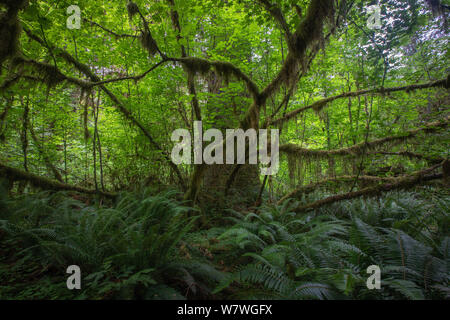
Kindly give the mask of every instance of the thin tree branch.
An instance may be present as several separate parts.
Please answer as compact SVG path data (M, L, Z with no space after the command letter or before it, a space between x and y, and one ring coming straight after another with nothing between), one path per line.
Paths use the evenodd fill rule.
M94 21L90 20L86 18L83 18L83 20L89 23L94 26L96 26L105 31L111 34L117 38L133 38L135 39L139 37L135 35L125 34L120 34L113 31L99 24Z
M91 87L97 86L109 83L127 80L131 80L138 81L145 77L146 75L160 66L168 61L169 60L162 60L141 74L133 76L130 76L118 78L109 79L97 82L92 82L88 83L88 86Z
M367 176L363 175L359 176L349 176L343 175L345 176L339 176L332 178L325 179L320 181L299 187L283 197L276 203L281 204L286 200L290 198L298 198L306 194L313 192L319 188L330 184L341 183L352 183L356 180L359 182L377 183L382 182L395 182L398 178L391 177L387 177Z

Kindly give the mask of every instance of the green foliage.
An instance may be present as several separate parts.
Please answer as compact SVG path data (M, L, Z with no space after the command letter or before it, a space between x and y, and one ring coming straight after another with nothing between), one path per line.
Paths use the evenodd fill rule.
M442 204L449 205L448 197L441 200L441 204L432 204L411 193L401 192L378 199L354 200L332 207L323 209L313 214L299 216L289 211L297 205L287 201L281 206L265 206L258 215L251 213L244 215L236 213L236 218L230 218L235 224L218 238L223 240L221 245L229 245L231 251L244 258L231 276L215 289L219 292L235 285L240 288L236 295L240 298L261 298L265 297L289 299L331 299L335 298L350 299L410 299L443 298L448 296L449 273L448 246L449 237L448 230L438 230L439 222L448 217L448 211L443 211ZM366 286L366 268L371 265L378 265L381 270L382 290L369 290ZM410 233L397 229L398 225ZM417 219L422 223L417 226Z
M165 286L165 297L184 297L183 286L201 285L202 280L215 282L220 278L220 273L213 270L201 260L195 258L187 259L180 254L180 242L192 228L196 218L186 218L186 212L193 210L176 202L173 192L154 196L150 196L145 192L139 195L122 193L116 203L110 208L97 204L91 206L60 193L53 194L42 193L13 200L2 198L2 204L7 210L3 211L0 227L4 240L2 250L4 250L1 276L3 285L0 291L3 298L59 298L63 297L99 299L104 298L151 298L159 290L153 289L153 285ZM79 293L69 294L65 287L64 274L66 267L73 264L79 265L83 275L83 290ZM179 273L183 273L183 280L179 283L173 282ZM41 287L35 294L29 290ZM12 268L6 268L8 262L12 263ZM58 276L51 279L51 273Z
M300 214L294 212L294 207L368 185L376 179L399 177L449 159L450 131L445 127L406 138L404 132L448 117L449 48L446 22L449 13L430 1L381 0L381 29L368 29L367 1L325 1L337 4L330 20L306 14L331 9L320 1L271 0L263 1L184 0L156 1L76 1L81 11L81 29L70 29L66 27L68 1L20 0L1 3L0 16L0 164L86 188L120 193L115 202L71 193L39 192L21 181L4 181L5 189L0 190L0 299L168 299L213 298L349 299L426 299L449 298L450 199L442 184L409 192L388 193L376 198L342 201ZM280 144L293 144L322 157L281 156L280 170L260 187L257 173L250 179L240 171L214 167L211 176L192 175L199 167L170 163L171 133L178 128L193 130L193 122L202 117L204 130L246 127L280 129ZM367 181L325 184L323 192L313 192L279 205L270 204L293 189L340 176L365 176ZM203 183L195 208L188 207L173 190L183 189L192 176L192 186ZM66 266L73 264L81 266L83 291L66 290ZM382 268L382 290L368 290L365 283L367 266L375 264ZM439 86L411 90L411 84L429 83L446 78ZM342 95L377 88L376 93ZM409 89L388 92L383 89L404 86ZM289 121L271 122L290 114Z
M442 223L448 218L449 197L440 194L440 201L430 202L436 195L434 189L426 189L420 193L404 192L391 193L381 198L358 199L328 206L308 214L296 214L291 210L299 204L289 199L280 205L265 205L256 212L241 213L232 210L222 226L199 230L195 225L195 217L188 218L187 213L194 210L177 202L173 192L152 196L146 191L134 194L122 193L113 206L97 203L88 205L63 193L44 193L13 199L3 196L0 200L1 211L0 232L2 257L0 261L1 299L177 299L205 297L249 299L440 299L449 297L450 235ZM82 291L69 291L65 286L65 269L72 264L80 265L82 272ZM366 268L371 265L378 265L381 270L381 290L368 290ZM311 198L324 196L312 193Z

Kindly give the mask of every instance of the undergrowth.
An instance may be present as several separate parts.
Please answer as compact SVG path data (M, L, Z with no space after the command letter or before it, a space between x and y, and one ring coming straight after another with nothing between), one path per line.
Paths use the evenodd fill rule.
M443 194L436 194L436 190L422 188L420 192L391 192L382 197L345 201L299 214L292 211L299 203L289 199L281 205L267 204L252 210L227 210L214 220L220 222L201 230L195 220L204 212L197 211L176 200L176 195L173 191L152 196L148 191L121 194L112 206L96 202L89 205L66 193L41 193L11 198L2 193L0 203L0 299L449 299L450 259L449 215L450 196ZM68 290L66 286L66 267L77 264L81 268L82 290ZM369 290L366 285L369 265L378 265L381 271L381 289ZM305 202L324 196L314 192L300 202Z
M193 227L196 217L186 218L185 213L191 209L175 201L172 193L151 196L145 193L139 194L122 194L114 206L106 207L96 204L89 206L62 193L50 194L46 192L31 196L27 195L13 200L3 197L1 201L2 211L0 225L1 235L0 298L31 299L180 299L192 296L207 297L210 293L208 289L221 279L221 273L216 271L211 265L200 258L194 259L183 254L182 240ZM68 290L66 286L66 268L70 265L78 265L81 269L83 290Z

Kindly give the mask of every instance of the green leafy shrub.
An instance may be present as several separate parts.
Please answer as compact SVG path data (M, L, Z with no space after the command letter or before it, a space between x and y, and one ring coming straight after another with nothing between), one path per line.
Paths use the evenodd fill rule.
M260 214L250 213L245 215L234 212L235 217L230 218L235 224L219 237L241 257L240 264L227 280L216 288L217 293L238 285L237 298L327 299L419 299L448 297L449 269L449 237L439 227L442 220L447 218L448 197L436 204L430 204L411 193L401 192L377 199L357 199L304 214L296 214L290 209L297 206L288 200L281 205L262 207ZM370 290L366 288L367 267L371 265L379 265L382 275L382 290Z
M185 287L193 287L202 286L202 278L206 281L216 281L220 276L220 272L197 272L214 269L195 257L187 259L182 255L179 248L181 241L192 228L196 217L188 218L186 213L192 209L176 202L173 192L154 196L144 193L137 195L122 193L114 207L107 208L97 205L90 206L59 193L53 194L41 193L34 196L28 195L20 199L3 201L7 208L0 222L0 229L4 236L5 264L13 260L13 267L7 271L2 262L1 278L7 285L2 287L2 298L144 298L183 298ZM65 287L65 271L68 265L79 265L82 271L83 290L71 292ZM31 286L36 289L35 293L23 289ZM52 275L58 276L53 282L49 281ZM35 268L39 279L32 276ZM214 279L208 279L207 275L213 275ZM34 270L26 270L32 265Z

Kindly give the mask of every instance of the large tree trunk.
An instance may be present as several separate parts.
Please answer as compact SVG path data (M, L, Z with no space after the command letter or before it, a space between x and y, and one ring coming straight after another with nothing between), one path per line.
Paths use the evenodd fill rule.
M230 165L224 164L222 165L214 165L208 166L207 170L204 175L203 184L201 191L204 198L217 202L221 202L223 196L230 197L236 200L237 203L247 203L251 204L255 202L257 198L260 185L259 169L257 165L252 165L246 164L241 166L233 177L231 177L236 169L237 165Z
M258 195L260 184L260 178L258 165L243 164L238 167L236 164L213 164L206 167L199 196L199 200L209 205L220 206L225 203L227 198L238 199L236 203L254 203ZM240 113L235 111L235 117L230 117L231 102L223 97L221 89L223 86L222 81L223 79L214 72L211 72L207 79L209 93L213 94L213 98L207 105L208 113L215 114L213 121L213 127L222 131L224 138L227 129L237 128L238 124ZM224 156L227 150L224 146Z

